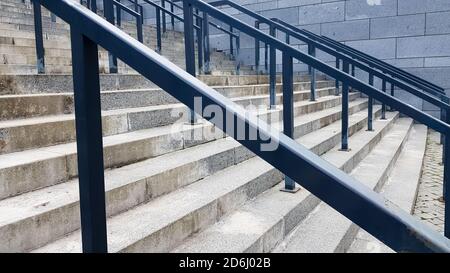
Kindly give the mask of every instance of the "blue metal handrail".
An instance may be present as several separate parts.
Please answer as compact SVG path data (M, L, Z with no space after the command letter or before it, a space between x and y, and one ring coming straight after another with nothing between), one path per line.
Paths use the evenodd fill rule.
M71 25L71 32L77 141L83 252L107 252L105 199L101 123L100 91L98 65L98 45L106 49L181 102L202 115L205 108L211 105L217 106L225 113L220 121L217 117L206 116L212 123L269 163L293 179L300 182L308 190L364 229L397 251L442 252L450 252L450 241L404 212L398 210L393 204L310 151L289 137L270 128L266 123L250 118L244 109L194 77L159 55L100 17L70 0L41 0L41 4ZM292 57L298 58L310 65L325 72L333 72L340 80L364 90L384 102L426 121L432 120L432 127L448 135L450 134L449 126L385 94L338 70L271 37L201 1L195 0L184 0L184 5L186 39L187 50L186 63L188 70L192 69L193 39L193 5L214 17L229 24L243 32L270 44L283 52L284 59L292 66ZM244 125L247 132L255 132L259 139L253 140L240 138L237 131L227 125L230 119ZM292 96L292 69L287 69L289 73L284 75L284 96ZM259 148L268 138L280 144L275 151L264 151ZM200 107L194 107L196 97L203 99Z
M232 28L229 30L224 29L223 27L208 20L207 16L203 15L204 16L199 15L198 12L194 12L195 22L194 27L200 28L196 36L200 37L198 44L199 69L206 73L210 73L210 53L209 30L209 26L212 26L228 35L229 35L230 47L230 55L235 57L236 61L236 70L238 75L240 71L240 62L238 58L240 50L240 36L234 33ZM174 0L162 0L161 3L170 2L172 10L175 7L179 9L183 10L182 6L176 3L180 1ZM174 29L173 22L174 17L183 23L185 21L180 17L175 15L173 11L166 13L171 16L172 26ZM233 39L235 40L236 46L236 52L234 52L233 45ZM147 2L149 0L143 0ZM158 5L153 3L152 5ZM165 24L163 21L163 25Z
M450 145L446 145L445 143L450 143L450 136L448 133L450 118L450 114L448 106L442 105L446 113L445 118L445 122L437 119L394 97L386 93L386 81L383 81L383 90L381 91L349 74L350 72L350 62L344 58L343 65L343 72L335 68L308 54L306 54L295 48L265 33L254 27L240 21L214 7L207 3L197 0L184 0L182 4L189 6L194 6L214 18L233 27L257 40L270 45L271 49L281 51L283 55L283 79L287 80L283 87L287 89L283 91L283 110L288 109L286 114L284 120L292 120L292 101L289 101L292 90L290 83L292 79L292 59L295 58L317 70L338 80L343 83L342 94L342 123L341 144L342 150L348 149L348 93L350 87L357 89L371 98L380 101L386 108L386 105L403 113L443 134L445 138L444 144L444 158L450 158ZM448 201L450 192L446 190L450 185L449 179L450 165L450 160L444 160L444 196ZM446 213L446 217L445 232L446 236L450 236L450 213ZM190 39L190 29L185 27L185 42ZM291 128L293 124L284 124L284 128ZM294 185L286 184L287 190ZM449 211L450 206L446 206L446 211ZM284 131L289 135L290 129ZM185 11L189 11L186 6ZM185 52L189 52L187 48Z
M123 11L136 18L137 36L138 41L143 42L143 38L142 21L143 21L142 16L143 18L142 13L140 13L136 11L131 9L120 2L120 0L112 0L113 5L116 6L116 18L117 22L116 22L119 27L121 26L121 11ZM142 7L141 10L142 12Z

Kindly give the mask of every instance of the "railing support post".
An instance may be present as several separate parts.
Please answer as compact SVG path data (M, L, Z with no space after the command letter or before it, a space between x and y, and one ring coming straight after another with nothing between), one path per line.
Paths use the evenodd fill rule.
M293 58L286 53L283 52L282 57L282 70L283 106L283 131L285 135L289 137L294 138L294 112L293 107L294 103L293 94ZM291 192L295 192L299 190L294 180L287 176L285 176L285 185L282 191Z
M266 74L268 73L269 69L269 45L266 43L265 42L264 48L265 52L264 50L264 69Z
M369 131L373 131L373 99L370 95L368 98L368 126L367 130ZM374 75L371 73L369 73L369 85L373 86L374 82Z
M316 72L314 68L310 67L310 101L315 101L316 99ZM316 52L315 47L310 44L308 44L308 54L314 57L316 56Z
M210 74L210 49L209 30L209 20L207 12L203 12L203 21L202 19L203 25L203 38L204 58L204 65L203 63L204 71L203 69L204 74Z
M37 71L40 75L45 73L45 51L43 43L42 22L41 8L40 1L38 0L34 0L33 2L32 0L33 6L34 19L35 37L36 53L37 61L36 65L37 67Z
M386 104L382 103L382 105L381 120L385 120L386 118ZM385 79L382 79L382 91L385 92L386 92L386 86L387 84Z
M104 14L105 17L108 22L114 25L114 11L113 2L109 0L103 0L103 4ZM112 73L118 73L117 58L110 52L108 52L109 60L109 72Z
M348 118L349 112L348 113L349 101L349 86L347 82L343 80L342 87L342 110L341 117L342 115L341 121L342 119L341 138L341 150L343 151L347 151L349 150L348 143L348 124L349 116ZM343 71L348 74L349 72L349 63L347 60L343 60Z
M443 163L444 169L443 192L443 199L445 203L444 220L444 233L445 237L450 238L450 180L450 135L444 135L443 152ZM450 125L450 112L447 110L444 115L445 115L445 122Z
M97 0L92 0L91 3L91 4L90 8L92 12L97 13Z
M335 82L335 95L338 96L340 95L340 89L339 91L340 87L339 80L336 79ZM336 69L338 69L339 71L340 67L340 59L338 58L336 58Z
M174 16L171 16L171 22L172 30L176 29L175 28L175 25ZM174 13L174 5L171 1L170 3L170 10L173 15Z
M136 18L137 34L137 38L139 42L143 43L143 26L142 22L143 20L141 16L137 16Z
M102 253L107 252L107 243L105 197L103 152L99 73L98 54L98 49L97 45L72 27L71 32L72 58L75 107L77 148L79 181L81 223L82 241L83 252L98 252Z
M269 91L270 97L270 101L269 108L271 109L275 109L276 107L276 49L274 46L270 46L270 87ZM275 27L272 23L270 26L270 34L271 36L276 38L276 31Z
M392 82L391 85L390 95L394 97L395 95L395 86ZM393 111L396 110L392 107L388 108L391 110L389 111Z
M184 24L185 51L186 71L195 77L196 76L195 59L194 29L193 18L193 7L191 1L185 0L183 2ZM196 113L190 108L189 123L194 125L197 121Z
M156 20L157 36L157 40L156 51L161 54L162 49L161 32L161 19L162 13L161 15L161 10L158 6L156 9ZM165 16L164 14L163 16Z

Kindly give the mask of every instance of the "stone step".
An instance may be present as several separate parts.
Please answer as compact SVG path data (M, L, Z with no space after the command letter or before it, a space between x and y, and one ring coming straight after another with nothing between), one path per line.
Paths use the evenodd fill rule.
M262 160L256 157L247 160L213 174L195 183L188 185L117 215L110 217L108 222L109 242L109 251L114 252L120 251L127 252L153 252L168 251L185 238L217 221L220 217L237 208L245 202L277 184L282 178L281 174ZM76 252L80 250L79 230L36 251L40 252ZM134 236L130 236L123 233L129 224L134 226L133 232ZM316 146L327 145L327 140L321 139L316 139ZM136 225L136 217L138 215L140 224ZM167 210L169 205L178 209Z
M29 94L52 93L58 93L73 92L73 82L72 75L56 75L45 74L41 75L0 75L0 94ZM141 75L119 74L100 74L100 87L102 91L111 90L121 90L151 88L158 87ZM198 75L197 77L206 84L210 86L229 86L263 84L269 84L269 79L268 75ZM306 75L298 75L294 77L294 81L301 82L308 81L311 79ZM318 76L316 80L325 80L325 76ZM281 78L279 75L276 82L281 83Z
M415 203L418 187L421 174L426 146L427 136L427 127L416 123L412 128L404 147L385 184L381 189L380 193L387 199L395 204L401 209L411 214ZM357 233L353 242L347 250L350 253L381 253L392 252L394 251L365 231L356 227Z
M282 183L252 200L217 223L185 240L170 251L183 253L202 252L269 252L279 243L319 204L320 200L303 188L295 194L281 192ZM329 130L316 131L299 139L300 143L314 152L325 157L335 166L345 171L354 168L358 162L362 159L379 140L382 134L386 133L398 117L398 113L389 113L387 121L374 120L375 129L374 133L363 130L355 132L349 139L352 149L349 153L338 151L340 147L339 135L340 121L325 128ZM322 151L320 147L314 147L318 139L330 138L337 131L337 139L331 143L330 149ZM379 113L379 106L375 109Z
M352 222L333 209L333 208L322 202L311 214L295 228L292 232L275 250L275 252L306 253L323 253L344 252L348 249L356 234L358 228ZM380 141L370 154L354 169L350 175L372 190L377 191L382 187L403 148L413 124L413 120L409 118L401 118L392 128Z
M69 143L8 154L0 155L0 199L64 182L77 176L76 143ZM104 164L106 169L123 166L197 145L225 137L219 130L214 130L214 127L207 123L197 125L193 127L178 123L176 126L172 125L143 130L105 137L103 138L104 148ZM299 123L295 123L295 137L299 136L303 133L328 125L340 118L340 107L334 107L306 115L302 115L302 119ZM272 123L278 121L282 117L278 112L269 111L260 113L259 117ZM363 98L350 103L350 112L359 111L368 105ZM308 116L314 118L309 121Z
M0 96L0 121L7 120L34 117L52 115L57 115L73 113L74 104L73 103L73 94L69 93L60 93L58 94L40 94L18 95L6 95ZM160 105L177 103L178 101L166 92L160 89L141 89L137 90L101 91L101 98L102 110L110 110ZM259 85L223 86L212 87L221 94L227 97L233 97L254 96L268 94L269 87L266 83ZM294 91L307 90L311 87L309 82L296 82L294 85ZM332 87L333 83L329 81L317 81L316 86L317 90L323 91L319 89ZM281 92L282 84L277 84L277 93Z
M0 154L16 152L34 148L43 147L69 142L75 140L75 124L73 115L59 115L55 116L41 117L6 121L0 122L1 142ZM179 103L177 104L172 104L112 110L104 112L102 116L103 135L107 136L163 126L169 125L178 122L187 122L188 108ZM313 102L307 101L303 101L309 97L309 91L296 91L294 98L298 101L294 105L294 110L296 114L307 113L335 106L341 102L341 98L336 96L330 96L332 89L327 89L319 90L318 94L324 96ZM269 98L265 95L234 98L231 100L244 107L252 105L256 108L261 106L267 109ZM355 99L359 97L360 93L353 93L350 98ZM281 97L281 93L277 96Z

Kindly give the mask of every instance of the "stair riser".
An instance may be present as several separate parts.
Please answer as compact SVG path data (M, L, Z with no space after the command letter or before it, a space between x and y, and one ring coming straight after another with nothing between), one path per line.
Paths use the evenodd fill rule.
M245 148L236 143L228 149L200 160L182 165L170 171L156 174L151 177L142 178L119 188L107 190L107 207L108 215L114 215L138 205L151 199L170 192L187 185L214 173L255 156ZM38 216L0 228L6 233L20 230L20 238L28 238L28 240L37 240L31 244L26 240L17 238L16 245L10 245L6 248L21 251L39 246L70 232L79 227L78 203L74 199L74 203ZM242 198L242 194L247 194L250 188L254 192L250 195L251 198L268 188L267 183L271 185L281 180L279 178L272 180L261 179L263 182L257 181L247 189L239 192L239 198L228 196L229 203L220 205L223 214L242 203L233 201L239 200L247 200L247 198ZM325 126L335 121L336 115L330 115L318 120L295 127L296 133L300 135L311 132L316 127L313 123ZM327 142L316 146L313 150L324 151L333 147ZM357 130L351 128L361 128L364 124L364 120L350 126L350 135ZM272 168L267 175L279 177L281 175ZM350 108L351 113L359 111L362 105ZM36 238L35 234L41 234L40 238ZM319 148L322 144L327 147ZM64 222L59 220L65 218Z
M75 124L73 118L67 120L54 122L31 124L31 125L0 128L0 140L2 144L0 148L0 154L16 152L39 147L43 147L73 141L75 140ZM185 106L178 105L177 107L160 109L149 111L132 112L114 115L110 115L102 117L103 135L106 136L128 132L173 124L178 121L187 121L188 114L188 110ZM340 96L327 101L313 103L302 107L296 107L294 110L294 115L304 114L335 106L340 103ZM245 107L250 104L257 105L268 105L268 98L262 97L258 99L243 99L235 100L236 103ZM294 98L297 100L304 99L308 94L301 93ZM352 98L358 97L359 93L353 93ZM323 93L329 94L329 89Z

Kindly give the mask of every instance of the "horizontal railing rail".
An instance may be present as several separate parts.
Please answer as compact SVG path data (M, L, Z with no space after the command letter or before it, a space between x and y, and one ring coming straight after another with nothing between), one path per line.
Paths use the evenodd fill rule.
M210 3L213 6L222 6L226 5L236 9L254 18L260 22L265 23L272 27L285 33L306 43L314 48L317 48L335 57L339 60L348 62L355 67L370 73L379 78L390 83L395 86L404 90L441 108L447 109L449 106L447 98L442 92L436 93L428 94L417 88L396 78L390 76L380 71L374 69L373 67L355 59L354 56L349 56L344 54L329 46L314 40L306 36L288 28L283 24L279 23L279 20L271 19L267 18L249 10L241 5L229 0L223 0Z
M441 94L445 95L444 88L440 87L414 75L406 71L400 69L392 65L382 61L374 57L338 42L328 37L315 34L307 30L301 29L285 22L277 18L272 18L272 20L296 32L309 37L336 50L337 50L363 62L372 67L379 69L383 73L387 73L394 77L407 82L411 85L437 96Z
M211 105L217 106L225 113L220 120L209 116L204 117L260 157L293 179L300 182L304 187L373 235L398 251L450 252L450 242L444 237L399 209L380 195L363 186L344 172L336 168L289 137L270 128L266 123L249 117L245 110L189 74L192 70L192 57L186 56L187 73L169 61L95 14L70 0L41 0L42 5L70 24L71 32L77 141L83 250L87 252L107 252L106 219L102 147L100 95L98 64L98 45L110 51L135 70L203 117L205 108ZM192 9L194 5L204 12L231 25L238 30L275 46L285 54L297 58L318 69L335 73L338 78L362 89L388 104L409 113L416 114L426 121L431 118L415 109L338 70L271 37L201 1L184 0L185 29L191 30L186 34L192 34L193 14ZM246 132L255 131L259 137L255 140L239 137L236 129L225 125L232 120L245 126ZM279 143L278 148L272 151L265 151L259 146L271 139ZM434 127L449 136L450 132L449 126L436 119ZM190 56L193 52L193 38L184 39ZM196 97L203 99L199 107L194 106ZM288 81L293 78L288 76L284 80L286 90Z

